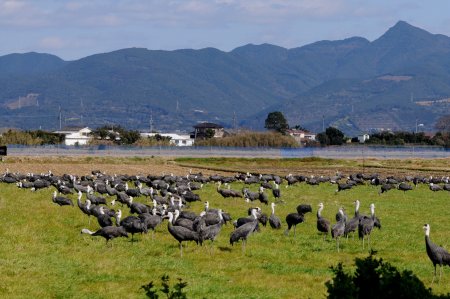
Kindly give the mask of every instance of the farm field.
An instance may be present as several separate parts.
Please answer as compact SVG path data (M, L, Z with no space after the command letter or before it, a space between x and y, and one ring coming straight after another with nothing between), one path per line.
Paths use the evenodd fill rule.
M145 298L144 291L139 287L153 280L159 288L160 277L166 273L174 283L177 277L188 283L186 290L189 298L322 298L326 296L325 282L332 278L331 267L342 261L349 271L356 257L366 257L368 253L357 237L341 241L341 251L337 253L335 241L329 236L326 241L317 233L315 212L320 201L325 205L322 215L333 223L337 209L343 205L349 217L353 217L353 203L357 198L361 203L360 213L369 214L369 203L375 203L375 214L381 219L382 229L373 231L371 238L376 255L401 270L412 270L427 286L431 287L433 266L426 253L422 226L428 222L431 227L431 241L450 250L450 191L432 192L425 183L406 193L395 189L379 195L379 187L367 185L336 193L336 185L325 183L315 186L300 183L287 187L285 182L280 186L282 197L275 211L282 222L282 230L272 230L269 225L249 237L245 252L241 248L241 243L231 246L228 239L234 227L230 224L223 227L211 250L208 242L200 247L191 242L185 247L181 258L177 241L167 232L167 221L157 228L155 234L135 235L135 242L125 238L113 239L107 247L103 238L79 234L83 228L97 230L98 224L94 218L89 221L76 205L76 195L70 195L76 207L60 207L51 201L53 187L34 192L18 188L13 184L0 183L0 298ZM347 174L361 172L388 175L450 175L450 160L373 160L287 159L283 160L261 159L236 159L92 158L69 159L57 157L50 159L8 157L0 166L5 170L24 173L53 171L56 175L66 173L85 175L96 169L116 174L151 174L172 173L185 176L191 168L193 172L202 171L204 175L220 174L233 176L237 171L288 174L333 174L337 171ZM223 198L216 190L216 185L209 183L196 193L200 195L201 201L191 203L189 209L198 213L204 209L203 201L209 200L211 208L221 208L235 219L247 216L248 207L258 206L270 216L270 207L258 202L247 203L242 199ZM283 234L286 228L285 215L294 212L299 203L310 203L314 212L305 215L306 221L297 226L295 238L292 231L288 236ZM432 286L436 294L450 293L450 271L446 268L440 283ZM256 192L259 185L245 185L241 182L233 182L230 188L240 190L245 186ZM115 205L115 209L121 208L125 218L129 213L127 208ZM143 196L136 201L151 204ZM268 192L270 202L274 201L273 196Z

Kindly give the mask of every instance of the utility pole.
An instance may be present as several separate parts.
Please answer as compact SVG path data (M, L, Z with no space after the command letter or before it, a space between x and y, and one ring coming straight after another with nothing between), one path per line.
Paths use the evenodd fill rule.
M153 113L151 109L150 122L150 133L154 132L153 131Z
M322 115L322 131L325 132L324 116L325 115Z
M416 117L415 126L415 134L419 133L418 132L418 120Z
M236 112L234 110L233 121L233 127L236 132L237 126Z
M59 106L59 130L63 129L62 128L62 117L61 106Z

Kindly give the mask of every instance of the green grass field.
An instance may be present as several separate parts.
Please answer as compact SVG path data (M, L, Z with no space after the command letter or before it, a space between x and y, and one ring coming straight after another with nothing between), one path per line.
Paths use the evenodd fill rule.
M135 236L135 242L124 238L112 240L112 246L106 246L103 238L80 235L81 228L97 229L95 218L88 226L88 218L76 206L76 197L72 196L76 207L59 207L51 202L52 189L33 192L18 189L15 185L0 184L0 298L145 298L141 286L153 280L159 286L160 277L167 273L173 281L180 277L189 284L186 289L189 298L321 298L326 296L325 282L332 277L331 267L342 261L350 269L356 257L365 257L368 253L357 238L341 241L341 252L337 253L335 241L323 241L316 229L316 213L318 203L323 201L325 208L322 215L333 222L339 206L344 206L349 217L353 215L353 200L361 200L361 213L369 214L369 204L374 203L376 207L375 213L381 219L382 229L372 233L372 248L377 251L377 255L401 270L412 270L427 286L431 286L433 267L425 252L423 223L431 223L431 239L436 243L450 250L450 193L445 191L432 193L425 184L405 194L397 189L379 196L376 187L362 186L335 195L336 186L329 184L310 186L303 183L287 188L281 185L282 198L285 203L276 206L276 214L282 219L283 229L275 231L268 226L250 237L244 255L240 243L233 247L228 243L232 225L224 226L210 253L209 246L197 247L194 242L186 245L181 259L177 241L167 232L167 221L158 228L152 241L151 234ZM259 206L270 216L270 208L259 203L247 203L242 199L224 199L217 193L213 184L207 184L199 193L202 201L191 204L191 211L200 212L203 208L203 202L208 200L212 208L221 208L231 214L234 219L246 216L247 207ZM286 214L294 212L299 203L310 203L314 212L306 215L306 222L297 226L297 237L283 235ZM440 294L450 292L450 271L446 267L441 283L433 285L433 292ZM243 183L232 183L232 189L242 189ZM258 186L250 186L254 192Z

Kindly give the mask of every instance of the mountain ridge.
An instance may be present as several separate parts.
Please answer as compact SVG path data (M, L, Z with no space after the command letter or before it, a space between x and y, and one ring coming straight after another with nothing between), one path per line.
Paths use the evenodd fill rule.
M135 129L147 129L151 114L155 123L154 127L161 131L178 130L189 131L195 123L202 121L217 122L229 128L237 122L239 126L262 130L266 114L275 109L284 112L292 126L297 124L315 131L321 130L323 120L329 125L335 125L349 134L382 128L368 126L367 118L374 118L373 123L385 121L388 127L382 129L411 130L411 124L418 118L426 122L425 130L433 130L434 121L450 109L444 103L428 106L416 105L414 101L433 100L450 97L450 38L444 35L431 33L400 20L372 43L363 37L351 37L336 41L324 40L291 49L269 44L256 45L248 44L226 52L214 48L174 50L170 51L135 48L120 49L112 52L95 54L73 61L65 61L51 54L28 53L0 56L0 126L6 127L58 129L60 106L65 125L88 125L93 127L109 124L118 124ZM17 105L19 97L35 99L26 105Z

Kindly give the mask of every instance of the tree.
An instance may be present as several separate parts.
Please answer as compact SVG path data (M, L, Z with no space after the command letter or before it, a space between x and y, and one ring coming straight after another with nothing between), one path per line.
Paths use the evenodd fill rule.
M329 145L342 145L344 142L344 133L338 129L333 127L329 127L323 132L318 134L317 137L318 140L322 146Z
M265 128L269 130L273 130L281 133L284 135L289 127L288 123L282 112L276 111L274 112L270 112L267 117L265 121Z
M209 128L207 130L206 128L205 134L205 138L208 139L213 138L215 134L215 131L213 129Z

